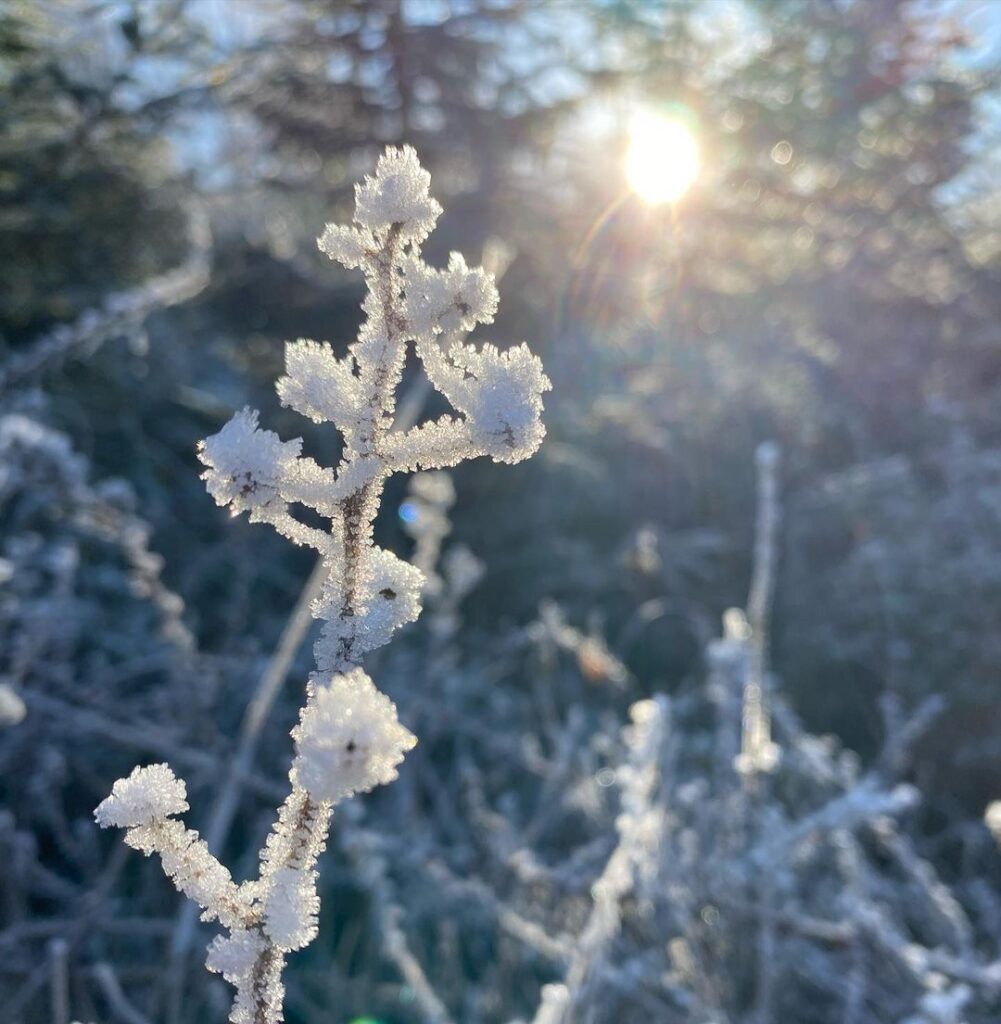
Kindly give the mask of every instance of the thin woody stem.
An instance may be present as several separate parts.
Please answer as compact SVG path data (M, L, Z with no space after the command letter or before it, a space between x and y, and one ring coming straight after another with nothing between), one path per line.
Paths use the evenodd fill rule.
M380 311L386 331L386 341L372 375L373 388L369 401L369 430L359 434L359 449L346 451L343 464L363 453L379 457L382 439L391 427L392 392L395 386L392 364L396 357L395 349L404 339L405 323L400 304L399 290L393 279L400 252L398 225L389 228L383 249L376 261L377 271L372 288L382 307ZM385 480L384 472L339 503L343 542L341 565L343 573L343 598L339 618L347 621L355 616L358 587L369 545L374 519ZM290 853L281 865L268 864L268 874L272 875L282 868L306 868L309 850L318 847L325 839L330 817L330 804L317 804L295 782L279 813L295 810ZM272 1024L273 1020L267 997L276 971L280 972L284 957L261 923L255 927L267 943L254 963L251 973L251 983L255 1001L255 1024ZM340 638L335 671L348 671L355 663L351 635Z

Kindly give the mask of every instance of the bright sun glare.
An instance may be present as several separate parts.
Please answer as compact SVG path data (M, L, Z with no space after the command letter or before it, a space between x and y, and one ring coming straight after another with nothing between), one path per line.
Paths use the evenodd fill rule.
M679 200L695 181L701 166L698 144L689 126L680 119L645 112L634 115L631 122L625 164L626 176L629 186L644 202L655 205Z

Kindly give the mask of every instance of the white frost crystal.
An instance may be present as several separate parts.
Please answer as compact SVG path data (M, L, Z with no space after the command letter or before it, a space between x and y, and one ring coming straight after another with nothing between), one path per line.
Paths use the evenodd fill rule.
M317 935L317 918L320 903L316 891L316 870L312 869L282 868L275 874L265 900L264 912L266 933L282 950L291 951L306 947Z
M258 412L246 408L234 415L220 431L200 443L198 453L200 459L207 468L202 475L210 494L220 506L230 505L234 515L244 511L252 512L273 505L279 497L280 484L290 465L300 455L301 439L283 443L276 433L258 428Z
M276 388L283 405L289 406L315 422L351 423L359 417L364 399L359 379L355 376L352 359L341 360L334 355L329 345L304 339L286 345L286 375L279 379Z
M298 751L296 771L305 789L317 800L335 802L394 780L405 753L416 745L416 738L398 722L395 704L377 689L363 669L357 668L348 673L335 675L327 685L317 687L294 733Z
M248 976L258 955L264 947L265 941L261 933L244 930L235 930L231 936L217 936L209 946L206 965L210 971L221 974L226 980L234 984Z
M356 582L353 598L353 615L345 618L340 614L346 598L342 580L334 575L326 582L320 597L313 605L313 615L327 621L313 649L321 672L335 672L338 665L338 650L346 643L357 656L383 646L397 628L418 618L421 609L420 597L424 582L423 573L385 549L374 549L362 578Z
M95 810L95 818L101 827L114 826L128 828L144 825L182 813L188 809L185 782L176 778L167 764L156 764L146 767L136 767L128 778L116 780L110 795Z
M372 231L380 231L398 224L402 240L421 242L430 233L443 209L430 195L430 175L420 164L415 151L411 146L401 148L389 147L379 159L374 176L366 176L364 182L356 186L356 205L355 220L359 225Z
M432 333L473 330L477 323L492 323L498 304L498 295L492 276L481 268L468 268L462 255L453 251L450 256L447 270L439 271L429 267L420 260L412 260L406 268L407 315L410 328L417 335Z
M543 370L541 361L523 344L502 352L488 343L480 352L471 346L457 346L434 362L432 379L455 407L469 417L472 444L496 461L513 463L525 459L537 449L546 433L541 418L543 393L552 387Z
M375 242L371 233L354 227L332 224L328 224L317 242L318 248L332 259L349 269L361 268L367 257L375 250Z

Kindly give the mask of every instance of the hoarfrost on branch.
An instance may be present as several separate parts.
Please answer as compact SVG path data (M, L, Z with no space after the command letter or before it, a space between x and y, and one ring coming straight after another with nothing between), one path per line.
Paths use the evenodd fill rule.
M354 224L327 226L317 244L333 260L364 273L368 289L362 308L367 316L356 341L341 358L326 344L304 338L286 345L286 374L276 383L280 401L314 422L334 424L344 439L344 453L336 472L302 455L301 439L286 441L259 426L257 411L244 409L198 447L207 489L218 504L273 526L282 536L320 552L328 577L311 611L325 623L314 649L317 663L296 728L290 791L262 853L259 879L237 885L194 830L187 830L176 816L188 809L184 785L165 764L137 769L94 812L100 825L127 828L126 842L146 854L157 853L175 885L230 931L210 943L207 964L237 988L230 1020L237 1024L274 1024L282 1019L282 972L286 954L310 943L317 931L316 861L325 844L332 806L353 795L391 781L416 739L398 720L396 708L360 667L360 657L386 643L396 629L418 617L425 580L420 570L372 544L372 530L386 479L395 471L441 468L482 454L510 464L531 456L544 438L541 395L550 387L539 360L523 344L503 352L491 345L466 345L464 333L492 320L499 300L492 276L453 252L444 271L429 267L419 249L442 210L430 193L430 178L411 147L386 149L373 175L357 186ZM432 384L451 402L457 414L405 431L393 432L396 391L411 342ZM326 531L299 521L290 510L297 503L313 509L331 523Z

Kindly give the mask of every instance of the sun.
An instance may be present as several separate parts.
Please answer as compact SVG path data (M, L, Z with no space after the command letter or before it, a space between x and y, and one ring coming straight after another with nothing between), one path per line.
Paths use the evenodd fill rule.
M634 114L630 124L628 145L625 160L625 174L630 188L645 202L652 205L677 202L689 189L699 174L701 161L698 143L690 127L681 119L648 112Z

